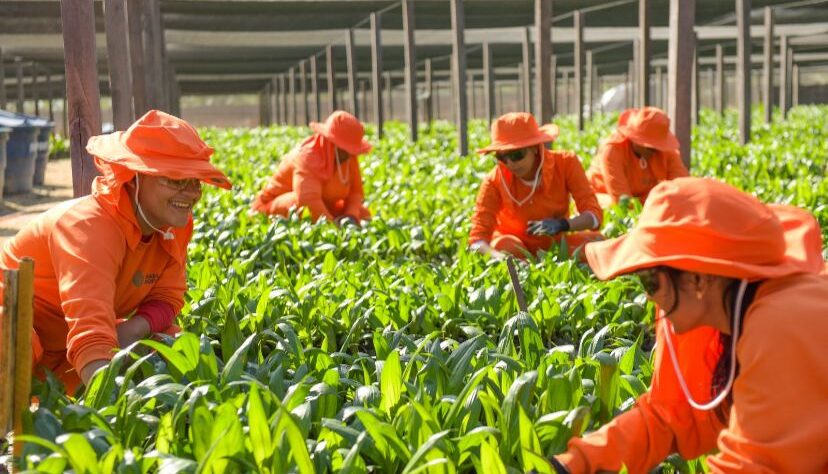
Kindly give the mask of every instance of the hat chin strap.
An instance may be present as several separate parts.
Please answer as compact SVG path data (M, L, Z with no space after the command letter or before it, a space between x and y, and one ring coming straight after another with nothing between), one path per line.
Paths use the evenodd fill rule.
M170 231L171 227L164 231L154 226L149 220L146 216L140 204L138 197L139 192L140 188L140 182L139 177L136 173L136 182L135 201L135 205L141 218L142 218L145 223L155 231L161 234L164 240L173 240L176 236Z
M729 377L724 389L711 401L705 404L698 403L692 398L686 382L679 366L677 357L672 343L673 327L672 323L668 319L662 317L668 325L669 333L666 339L666 344L668 348L672 364L681 388L689 404L694 408L698 410L707 411L715 408L725 399L729 392L735 379L736 361L736 344L739 336L742 307L744 297L748 283L747 279L743 279L740 283L735 304L734 326L733 331L731 345Z

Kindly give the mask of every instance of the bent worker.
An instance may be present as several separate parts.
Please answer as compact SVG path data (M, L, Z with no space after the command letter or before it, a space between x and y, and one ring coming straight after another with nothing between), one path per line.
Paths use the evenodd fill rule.
M363 126L355 116L343 111L334 111L324 123L311 122L310 127L315 133L298 145L283 158L276 172L255 199L251 206L253 210L271 215L286 216L292 210L307 209L314 221L324 216L328 221L357 223L371 218L369 210L363 205L364 197L363 185L357 156L369 152L372 147L365 139Z
M521 257L548 249L556 242L564 240L572 253L586 241L602 239L601 233L589 231L600 227L603 214L594 194L588 183L582 165L573 152L548 150L543 144L555 141L559 132L557 126L551 124L540 128L530 113L508 113L495 120L491 127L492 143L477 153L493 153L498 165L485 176L478 194L469 240L472 249L496 257L502 256L504 252ZM580 214L570 218L570 202L572 198Z
M690 175L680 158L678 141L670 130L670 120L664 112L654 107L645 107L640 109L628 109L620 114L616 131L604 142L592 162L587 174L590 184L594 190L602 207L609 207L625 197L637 198L643 203L654 186L663 181Z
M706 461L711 472L814 473L828 469L828 450L824 449L828 427L828 359L822 350L828 337L828 280L820 274L824 267L820 229L816 219L806 211L790 206L768 205L724 183L702 178L681 178L656 185L645 204L636 227L625 236L585 246L586 258L598 279L607 280L622 275L637 275L648 297L657 307L654 373L649 391L639 397L635 406L595 432L569 442L567 452L554 459L558 471L575 474L619 470L624 464L630 473L646 473L675 451L688 460L716 450Z
M35 262L34 288L33 351L35 374L42 377L44 369L53 372L64 384L69 394L82 382L87 383L95 371L112 359L114 352L154 333L175 330L174 319L182 307L186 288L185 263L193 226L192 211L201 196L201 182L228 189L232 186L226 176L208 161L213 151L184 120L152 109L125 131L90 138L86 148L101 173L93 182L91 195L68 201L49 210L27 225L5 245L0 255L0 267L17 268L22 257L31 256Z

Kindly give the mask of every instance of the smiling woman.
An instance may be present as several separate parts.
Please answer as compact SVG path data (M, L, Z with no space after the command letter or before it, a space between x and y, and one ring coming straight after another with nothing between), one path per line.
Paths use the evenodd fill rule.
M35 258L35 303L33 346L35 373L39 376L50 370L61 379L70 393L113 357L113 352L155 332L175 332L174 318L182 306L186 284L184 272L187 248L192 232L192 209L200 199L202 182L227 189L231 186L225 175L208 162L213 150L204 143L193 128L182 120L159 111L150 111L125 131L90 138L87 148L101 173L94 181L91 195L59 205L28 224L5 246L0 257L0 266L15 269L23 255Z

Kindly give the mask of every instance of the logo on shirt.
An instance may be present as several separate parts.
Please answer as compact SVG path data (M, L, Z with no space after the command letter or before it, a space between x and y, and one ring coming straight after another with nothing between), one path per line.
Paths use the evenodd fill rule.
M136 271L132 278L132 284L136 287L140 287L143 285L152 285L156 283L161 276L157 273L149 273L145 275L142 271Z

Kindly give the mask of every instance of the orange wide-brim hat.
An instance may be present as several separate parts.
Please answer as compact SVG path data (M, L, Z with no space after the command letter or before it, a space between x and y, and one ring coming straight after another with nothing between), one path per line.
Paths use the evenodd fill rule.
M352 155L360 155L368 152L372 149L372 145L364 138L364 128L362 124L356 117L349 113L344 111L335 111L328 117L324 123L314 122L310 122L309 126L315 132L320 134L330 141L334 143L334 145Z
M550 142L556 140L559 134L559 128L553 124L547 124L540 128L532 114L521 112L504 114L491 124L491 144L476 151L481 154L514 150Z
M679 143L676 137L670 130L670 119L662 110L655 107L646 107L639 109L627 109L619 115L617 131L635 143L641 145L661 151L673 151L679 149Z
M824 268L820 228L814 216L802 209L791 206L763 204L754 197L721 182L705 178L687 177L663 182L654 187L645 204L636 227L627 234L614 239L586 244L585 253L588 263L598 278L604 280L650 267L669 266L680 270L755 281L801 273L820 273Z
M209 162L213 150L199 136L195 129L182 119L157 110L150 110L125 131L91 137L85 149L96 158L96 164L101 168L101 163L119 166L135 173L178 179L196 178L205 183L227 189L232 187L228 177Z

